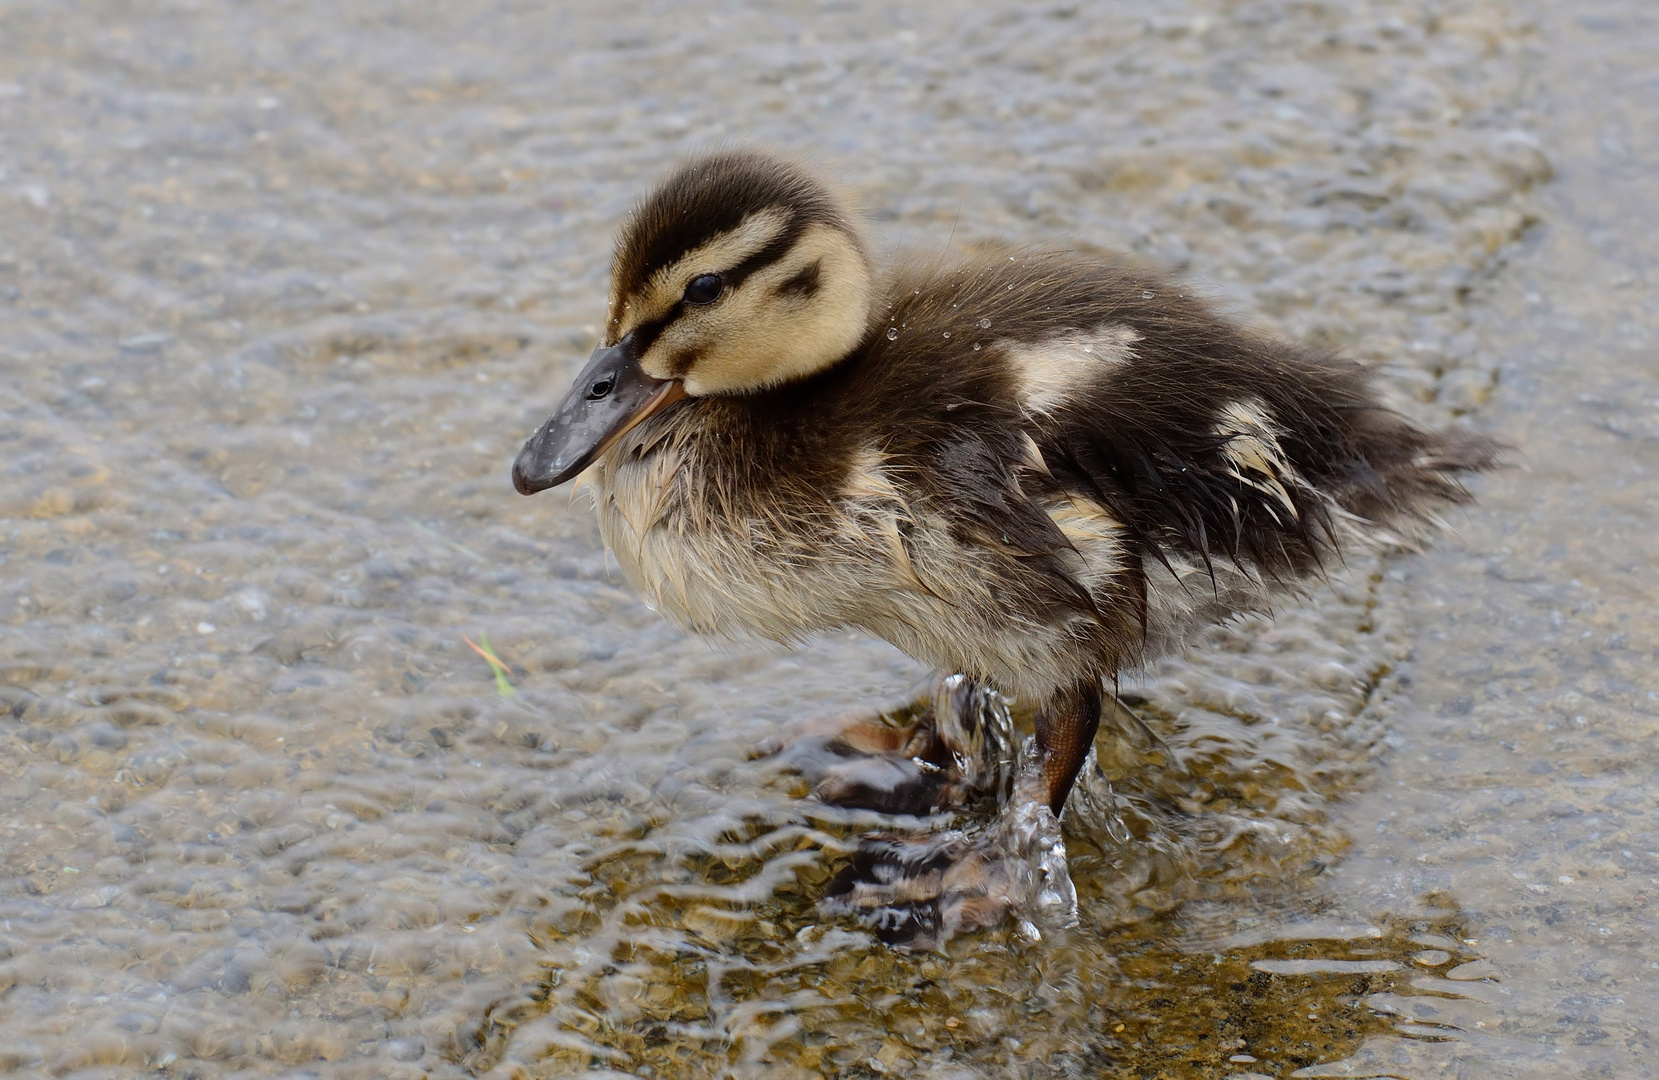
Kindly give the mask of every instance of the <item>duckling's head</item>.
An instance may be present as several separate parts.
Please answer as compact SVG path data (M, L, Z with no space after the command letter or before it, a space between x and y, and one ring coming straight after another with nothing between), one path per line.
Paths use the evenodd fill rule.
M613 264L605 337L559 409L528 441L513 467L514 484L527 495L571 479L637 422L683 397L752 393L812 375L831 366L857 347L867 328L873 296L872 270L852 213L822 183L795 165L754 152L725 152L686 162L640 204L624 227Z
M639 205L624 227L613 264L605 345L632 340L642 369L653 378L682 381L687 395L739 394L773 386L817 372L849 353L865 332L872 297L871 266L850 212L822 183L795 165L750 151L709 155L683 165Z

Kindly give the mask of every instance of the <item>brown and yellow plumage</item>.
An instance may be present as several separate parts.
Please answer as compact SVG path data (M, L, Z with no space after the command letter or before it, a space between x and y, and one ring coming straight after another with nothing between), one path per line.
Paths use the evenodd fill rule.
M1096 729L1103 686L1121 669L1176 646L1195 628L1264 604L1355 546L1426 531L1437 507L1467 499L1459 477L1493 464L1494 446L1472 434L1424 431L1382 406L1363 367L1258 336L1223 319L1169 278L1144 269L1058 253L1011 251L935 270L876 276L852 216L828 190L795 166L741 151L688 162L646 200L625 226L614 265L607 336L584 378L632 380L655 405L607 413L603 379L588 386L581 406L607 424L590 473L604 537L631 579L665 613L700 633L755 634L791 643L836 627L870 631L926 662L1037 702L1043 802L1058 815ZM581 465L556 417L530 441L514 470L520 490L538 490Z

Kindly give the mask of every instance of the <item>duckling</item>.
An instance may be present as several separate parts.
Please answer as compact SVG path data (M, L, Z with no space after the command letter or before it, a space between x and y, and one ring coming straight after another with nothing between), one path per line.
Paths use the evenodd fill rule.
M1058 819L1090 748L1117 673L1172 650L1199 628L1269 603L1359 546L1431 532L1436 508L1468 501L1461 477L1494 464L1494 444L1464 432L1423 430L1384 406L1362 366L1267 338L1227 321L1172 277L1126 263L1059 252L1009 249L943 266L878 273L850 204L802 167L761 153L731 150L688 160L647 196L625 223L613 260L604 337L565 398L526 443L511 469L515 489L527 496L585 475L596 497L601 534L630 581L664 614L700 634L750 635L793 644L828 630L867 631L954 678L956 700L965 685L1035 703L1035 776L1013 795L1018 812ZM935 776L951 755L881 738L850 746ZM918 783L920 805L878 807L925 813L956 797L947 782ZM957 925L987 925L997 914L962 915Z

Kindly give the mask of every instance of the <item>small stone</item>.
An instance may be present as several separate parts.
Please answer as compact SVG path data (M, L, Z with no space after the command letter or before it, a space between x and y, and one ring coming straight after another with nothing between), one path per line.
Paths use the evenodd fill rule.
M1496 979L1500 973L1496 965L1485 959L1481 959L1459 965L1445 972L1445 977L1452 980L1463 981L1474 981L1486 979Z
M69 489L59 486L54 486L46 489L32 505L29 512L31 516L38 518L53 518L69 513L74 507L74 495Z

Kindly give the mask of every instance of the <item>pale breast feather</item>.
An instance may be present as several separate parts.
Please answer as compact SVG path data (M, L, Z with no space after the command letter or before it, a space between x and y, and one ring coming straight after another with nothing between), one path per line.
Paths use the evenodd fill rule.
M868 447L854 459L841 490L816 508L799 504L783 515L728 505L719 497L720 486L698 471L709 466L683 438L666 440L642 451L637 445L621 447L603 461L595 476L601 534L628 579L663 613L697 632L797 642L817 631L862 623L863 608L895 593L932 595L911 564L905 534L915 532L914 519L880 452Z

